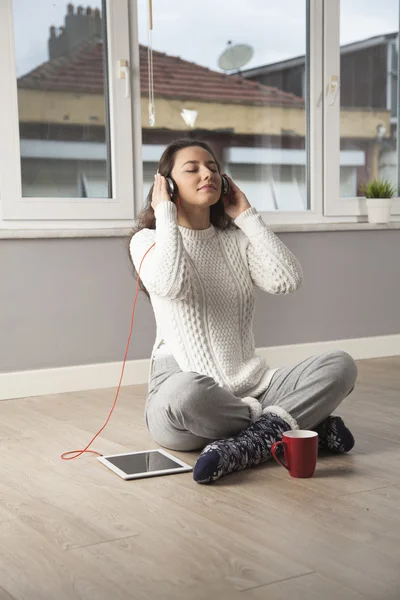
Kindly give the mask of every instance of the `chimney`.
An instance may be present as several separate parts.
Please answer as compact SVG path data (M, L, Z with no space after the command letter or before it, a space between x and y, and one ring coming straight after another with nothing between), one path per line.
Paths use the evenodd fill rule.
M89 5L85 10L81 5L76 8L70 2L67 6L67 12L65 19L64 27L59 27L59 32L57 36L55 26L50 26L50 36L48 42L49 59L60 58L58 57L71 55L75 47L86 41L92 41L94 42L102 40L102 20L100 12L97 8L93 11Z

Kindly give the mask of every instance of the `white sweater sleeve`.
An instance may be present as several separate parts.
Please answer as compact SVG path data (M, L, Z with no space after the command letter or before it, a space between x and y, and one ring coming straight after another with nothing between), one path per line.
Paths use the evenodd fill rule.
M301 286L303 279L301 266L293 254L266 225L255 208L251 207L245 211L234 220L235 224L242 229L241 240L245 245L247 262L251 278L256 286L267 292L274 294L285 294L293 292Z
M140 278L149 293L172 299L180 299L184 298L188 290L189 279L186 252L184 248L182 237L179 231L177 221L177 209L173 202L164 201L157 206L154 212L156 220L156 229L143 229L134 235L130 243L130 251L133 263L138 273L142 258L155 241L155 246L150 250L144 259L141 267Z

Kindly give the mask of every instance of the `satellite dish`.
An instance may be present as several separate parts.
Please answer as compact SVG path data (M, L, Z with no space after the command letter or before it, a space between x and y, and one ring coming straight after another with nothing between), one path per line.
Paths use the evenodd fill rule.
M241 44L231 45L232 41L228 41L228 46L226 50L222 53L218 60L218 64L219 68L225 71L229 71L238 70L249 62L253 56L254 52L252 46L245 44Z

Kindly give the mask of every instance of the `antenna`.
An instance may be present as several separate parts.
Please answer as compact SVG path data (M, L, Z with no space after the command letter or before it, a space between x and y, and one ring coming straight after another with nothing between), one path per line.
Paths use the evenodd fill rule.
M238 71L252 59L254 52L253 47L247 44L238 44L232 45L232 41L227 41L227 47L218 59L218 64L219 68L225 71Z

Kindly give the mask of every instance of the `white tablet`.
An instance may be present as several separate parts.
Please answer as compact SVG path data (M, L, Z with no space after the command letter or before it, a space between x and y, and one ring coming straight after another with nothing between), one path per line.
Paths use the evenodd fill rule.
M162 449L145 451L104 456L97 457L99 461L109 468L122 478L126 480L155 476L186 472L190 471L194 468Z

